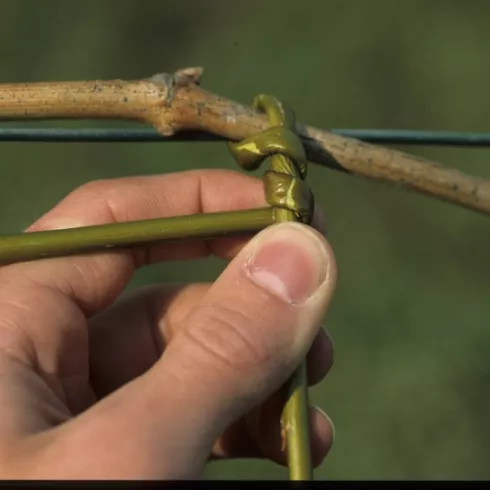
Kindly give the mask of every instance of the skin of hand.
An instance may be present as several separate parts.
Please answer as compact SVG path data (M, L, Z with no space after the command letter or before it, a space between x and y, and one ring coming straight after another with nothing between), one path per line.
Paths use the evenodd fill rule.
M333 361L333 344L321 323L335 290L336 270L334 254L322 234L321 215L316 214L314 228L294 223L277 224L251 237L214 239L206 242L167 243L143 247L0 266L0 479L199 479L208 461L218 458L266 458L286 465L279 421L283 394L279 389L307 354L309 385L315 385L328 373ZM26 231L30 232L188 214L249 209L266 205L261 180L238 172L206 170L147 177L135 177L92 182L77 189ZM122 292L138 268L163 261L203 258L212 254L230 261L216 282L184 285L154 285L127 295ZM335 438L332 422L320 409L310 407L312 459L317 467L327 454Z

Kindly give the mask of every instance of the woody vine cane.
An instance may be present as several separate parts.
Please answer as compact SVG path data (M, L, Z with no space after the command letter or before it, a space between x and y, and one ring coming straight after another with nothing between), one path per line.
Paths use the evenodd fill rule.
M196 139L203 135L238 141L258 133L269 127L267 118L255 111L234 101L201 88L202 67L180 69L173 73L161 73L145 79L133 80L102 80L0 84L0 121L43 119L119 119L135 121L153 126L164 141ZM485 214L490 214L490 181L439 164L421 157L356 139L357 133L340 134L297 122L297 128L310 163L352 175L390 184L398 189L413 191ZM15 128L11 132L2 129L1 140L6 141L32 134L32 130L19 130ZM114 131L109 131L109 141L131 141L131 132L120 134L114 140ZM30 140L42 141L53 140L53 132L45 130ZM89 141L104 141L104 131L90 131ZM69 141L73 139L62 130L55 130L55 141ZM377 132L368 139L384 142ZM80 139L85 139L84 132L75 131ZM154 140L154 134L149 140L146 136L143 141ZM384 139L394 142L385 135ZM477 141L483 138L477 135Z

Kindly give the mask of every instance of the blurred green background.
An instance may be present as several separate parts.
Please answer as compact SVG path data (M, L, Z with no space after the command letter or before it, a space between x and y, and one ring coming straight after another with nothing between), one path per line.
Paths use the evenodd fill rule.
M490 69L488 60L490 1L415 0L200 0L85 0L0 0L0 82L19 82L87 79L140 78L186 66L204 66L204 87L247 104L257 92L269 92L292 104L300 120L324 128L387 128L490 131L490 121L486 102ZM490 477L490 340L487 267L490 259L488 218L429 198L315 167L309 179L328 220L328 234L338 259L340 279L336 297L325 321L336 343L336 363L328 379L312 391L312 400L330 414L336 424L337 438L330 455L316 472L317 479L473 479ZM123 144L77 144L1 143L0 233L19 232L77 186L94 179L211 167L235 168L223 143ZM165 264L139 271L131 286L170 280L212 280L226 264L213 260ZM401 148L477 175L490 176L489 150L409 147ZM208 478L287 478L285 470L272 463L238 461L209 464ZM122 126L111 123L70 123L65 127Z

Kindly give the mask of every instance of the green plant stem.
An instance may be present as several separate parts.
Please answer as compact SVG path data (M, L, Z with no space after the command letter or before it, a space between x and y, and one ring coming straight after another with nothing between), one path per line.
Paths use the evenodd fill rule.
M306 371L306 363L304 360L291 377L285 389L287 389L287 399L281 417L281 423L282 433L286 440L289 480L293 480L308 481L313 479L313 474L311 462L310 436L309 407ZM276 223L281 222L296 221L296 217L292 211L284 209L276 209Z
M230 150L239 165L249 170L258 167L265 156L269 154L270 169L274 172L272 179L273 185L265 185L267 200L275 210L275 223L305 221L305 215L299 216L296 210L300 208L298 200L301 201L301 193L291 193L291 187L287 193L289 197L284 200L280 175L290 177L298 182L306 177L307 167L306 158L299 138L295 131L295 116L292 110L272 96L261 94L254 98L254 108L261 110L268 116L271 127L264 131L238 143L230 143ZM286 401L280 418L282 442L286 447L288 464L289 480L313 480L311 457L308 390L305 359L303 360L284 388L286 396ZM313 202L308 200L305 210L309 216L313 209Z
M309 405L306 371L306 363L304 360L294 373L290 380L288 388L288 398L283 411L281 422L283 429L287 437L287 447L289 480L293 480L308 481L313 479L313 473L311 463Z
M102 225L50 231L34 232L0 236L0 264L98 251L118 247L142 245L165 240L198 239L208 239L233 234L257 232L274 223L274 209L269 207L258 209L219 213L211 213Z

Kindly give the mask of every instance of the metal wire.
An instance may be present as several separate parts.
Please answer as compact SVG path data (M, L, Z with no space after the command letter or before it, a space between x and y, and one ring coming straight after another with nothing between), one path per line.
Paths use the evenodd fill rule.
M0 128L0 142L158 142L181 141L226 141L222 137L206 133L194 131L183 132L170 136L164 136L151 129L76 129L54 128ZM348 129L332 129L333 133L373 143L416 145L427 145L473 147L490 147L490 133L470 133L439 131L407 130Z

